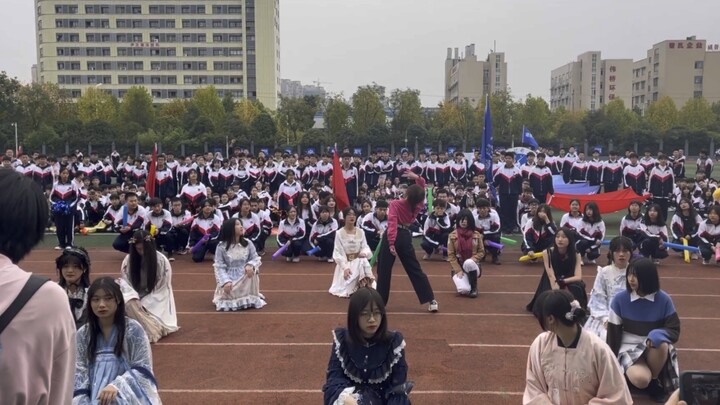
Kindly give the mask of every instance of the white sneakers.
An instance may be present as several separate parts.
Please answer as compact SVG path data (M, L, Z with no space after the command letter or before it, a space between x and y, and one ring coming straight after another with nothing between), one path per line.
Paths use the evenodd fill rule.
M437 301L436 300L432 300L429 305L428 310L430 312L434 313L438 312L439 306Z

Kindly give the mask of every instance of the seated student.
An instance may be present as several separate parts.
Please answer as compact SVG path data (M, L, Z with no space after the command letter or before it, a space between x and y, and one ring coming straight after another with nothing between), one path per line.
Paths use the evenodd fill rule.
M490 201L484 198L478 198L476 202L477 208L475 220L476 229L480 232L483 237L485 245L485 251L490 253L492 257L492 263L496 265L500 265L499 256L501 252L498 248L489 246L487 245L487 241L492 241L496 243L501 243L501 224L499 216L495 211L491 209L491 205Z
M530 205L535 202L538 201L533 195L532 189L529 186L522 189L522 192L518 198L517 212L515 219L518 226L521 231L523 226L522 218L526 213L530 212L531 208Z
M332 256L336 264L332 283L328 293L336 296L347 298L357 291L360 287L375 286L375 278L368 260L372 254L365 238L364 232L356 227L356 210L352 207L347 207L343 210L344 218L348 219L343 227L336 232L334 236L333 251ZM321 216L323 211L321 207Z
M542 293L538 298L533 312L541 327L545 331L534 340L529 350L523 404L556 404L560 405L591 404L631 404L633 400L620 368L614 358L614 354L606 344L596 336L580 327L587 313L569 292L562 290L550 290ZM572 389L568 389L568 381L573 381Z
M314 224L318 217L315 210L313 208L313 203L309 193L306 191L304 191L299 194L297 209L298 209L298 216L305 222L306 226L306 231L309 235L312 225Z
M387 213L389 205L385 199L378 199L375 204L374 212L365 215L362 220L360 226L365 234L367 242L373 252L380 242L382 235L387 228Z
M79 247L72 247L62 251L61 255L56 258L56 267L58 274L58 283L66 292L68 296L71 311L75 320L75 324L77 329L84 325L87 319L87 314L86 309L88 301L87 291L90 286L89 276L90 274L90 261L88 253L85 248Z
M562 226L555 234L553 246L543 252L544 271L542 275L534 297L526 307L528 312L533 312L535 303L538 297L545 291L559 289L568 289L580 304L582 308L586 308L587 302L587 297L585 289L585 284L582 279L581 259L579 254L576 249L575 232L570 229Z
M217 246L219 233L222 222L221 218L215 215L214 201L211 199L206 199L200 205L200 211L191 224L188 243L191 250L193 262L199 263L203 261L207 252L214 252Z
M598 336L604 341L606 340L608 319L611 301L618 293L626 288L626 270L632 255L633 250L632 240L622 236L617 236L610 241L608 257L609 265L604 267L598 267L598 270L588 303L588 308L590 311L590 315L584 326L585 329Z
M181 199L177 197L173 197L171 200L171 209L170 211L172 224L170 230L167 232L168 244L172 244L172 252L176 251L181 255L187 254L187 247L189 236L189 230L194 218L189 211L184 209Z
M335 238L335 234L338 229L338 224L336 220L330 217L330 209L326 206L321 206L319 210L319 219L312 225L308 239L311 249L317 247L320 249L315 254L319 261L326 261L330 263L334 262L332 257L334 248Z
M444 247L447 248L447 239L452 229L449 215L445 211L447 205L446 201L438 199L433 202L433 212L429 214L424 223L423 230L423 238L421 246L425 252L423 259L427 261L431 257L433 252L436 252ZM446 249L442 257L447 257Z
M154 240L147 231L139 230L134 232L133 236L130 241L130 252L124 259L121 266L121 276L118 280L129 317L133 318L141 324L151 342L155 343L163 337L178 330L176 309L172 286L172 268L166 257L162 253L157 252Z
M643 239L643 234L641 228L643 221L641 210L641 204L636 199L630 202L628 209L628 214L622 218L620 225L620 235L626 237L631 240L633 244L633 250L638 248Z
M377 291L369 287L362 287L352 295L348 306L347 327L333 330L333 343L326 375L326 381L322 388L324 396L324 405L347 404L376 404L410 405L408 394L412 387L412 382L407 381L408 367L405 358L405 342L401 333L389 330L387 316L382 298ZM366 359L365 366L359 366L363 360L358 359Z
M579 237L577 244L577 250L581 257L586 256L590 263L595 264L597 259L600 255L599 251L602 241L604 240L606 228L601 216L598 205L593 200L585 204L583 218L580 228L578 229Z
M269 210L265 209L263 200L251 197L250 202L251 211L259 217L261 224L261 232L256 241L256 247L259 255L264 257L265 251L265 242L272 232L273 224L271 219Z
M114 249L124 253L128 253L130 249L128 241L132 236L134 232L143 228L145 224L146 211L144 207L139 206L139 202L137 194L130 192L125 192L125 205L122 209L120 217L116 219L115 228L118 229L119 234L115 239L112 245Z
M655 264L659 264L659 260L668 257L668 253L664 243L668 241L668 233L665 221L660 212L660 207L653 203L647 208L641 228L643 235L643 239L639 247L639 251L643 256L654 260Z
M303 252L306 236L304 223L297 215L297 208L292 206L287 209L287 218L281 221L278 227L277 242L279 247L283 247L284 245L289 244L282 254L286 257L286 261L296 263L300 262L300 256Z
M580 210L580 201L577 199L572 199L570 202L570 211L564 214L561 219L560 224L560 228L565 227L570 229L577 233L582 226L583 216ZM576 235L576 240L578 235Z
M88 313L88 323L79 330L77 336L76 365L73 404L141 404L160 404L160 399L157 390L157 384L153 373L152 356L149 340L141 325L136 321L126 317L126 309L120 289L111 277L102 277L93 282L88 292L92 306Z
M533 198L527 204L527 209L521 216L519 220L520 227L521 231L525 229L527 222L533 218L537 213L538 208L540 203L537 199Z
M710 264L714 257L716 251L720 246L720 206L716 205L712 205L708 211L707 220L701 222L698 231L698 236L700 240L699 247L703 262L704 265Z
M698 247L700 243L698 236L698 230L700 225L703 221L692 205L691 201L686 198L681 198L677 206L677 208L672 218L671 229L673 239L672 243L683 244L682 238L687 240L689 246L693 246ZM698 259L697 253L692 253L692 259ZM676 250L682 254L682 250Z
M452 274L460 280L467 275L470 287L470 291L458 291L463 295L473 298L478 296L477 282L481 275L482 271L480 261L484 258L485 254L484 244L482 234L478 232L473 214L468 209L462 209L458 214L456 220L455 229L450 234L448 238L448 261L450 264Z
M540 253L552 246L554 237L557 231L552 215L552 211L550 206L543 204L536 210L536 214L532 219L528 220L523 229L523 242L521 250L525 256L530 252Z
M680 321L671 298L666 292L660 289L660 283L657 267L650 259L642 258L631 263L627 269L626 282L626 290L619 292L612 301L608 320L607 343L615 354L629 382L639 389L645 389L655 402L663 402L669 393L677 389L679 372L676 349L674 345L680 338Z
M242 221L236 217L223 221L219 241L214 257L214 266L216 281L217 282L213 300L217 311L233 311L254 308L261 308L267 304L259 289L259 275L261 260L257 254L254 245L245 239ZM247 206L247 199L243 200Z
M92 185L88 190L88 197L83 206L83 224L88 227L93 227L99 224L102 220L105 213L106 207L100 200L99 189Z
M156 240L156 245L158 248L163 247L170 262L175 260L172 256L174 245L169 239L167 234L172 225L172 218L170 212L164 209L162 200L158 198L151 198L148 203L149 210L147 211L145 219L145 230L151 233L151 234Z

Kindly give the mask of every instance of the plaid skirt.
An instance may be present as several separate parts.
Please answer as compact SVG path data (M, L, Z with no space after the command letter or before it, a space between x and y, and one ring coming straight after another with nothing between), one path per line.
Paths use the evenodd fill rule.
M671 393L679 388L679 366L677 356L677 350L673 345L668 343L669 351L668 359L663 369L658 377L664 388L667 393ZM618 354L618 360L624 371L637 362L647 350L646 342L635 344L623 344Z

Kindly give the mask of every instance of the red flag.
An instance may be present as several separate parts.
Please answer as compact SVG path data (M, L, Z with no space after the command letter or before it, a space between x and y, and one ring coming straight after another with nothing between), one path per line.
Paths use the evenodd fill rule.
M342 210L350 205L349 199L345 183L339 156L337 152L337 148L335 148L333 158L333 169L332 182L331 182L335 197L338 209Z
M155 143L153 151L152 158L150 163L148 171L148 175L146 183L146 188L148 197L151 198L155 197L156 177L157 153L157 146Z

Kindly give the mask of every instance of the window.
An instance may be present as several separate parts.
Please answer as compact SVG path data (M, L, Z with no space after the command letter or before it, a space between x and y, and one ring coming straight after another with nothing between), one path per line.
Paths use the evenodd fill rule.
M118 48L117 51L117 56L126 56L127 54L127 49L125 48ZM126 66L125 69L127 68Z
M158 76L152 76L151 79L151 83L154 84L160 84L161 82L161 78Z
M176 42L176 35L174 34L167 34L166 37L166 41L169 42Z
M242 70L242 63L235 62L231 62L229 65L229 69L232 70Z
M703 82L703 76L695 76L694 79L694 83L697 84L702 84Z
M241 21L239 20L233 20L229 21L229 27L234 28L240 28L241 26Z
M185 6L181 7L181 13L184 14L189 14L190 12L190 7L188 6Z
M156 48L151 48L150 51L150 55L153 56L159 56L160 54L160 50Z
M214 62L213 65L213 70L223 70L223 63L221 62Z
M168 14L174 14L175 12L175 7L173 6L166 6L165 9L165 13Z
M170 84L177 84L177 77L175 76L168 76L167 79L167 83Z
M221 48L213 48L213 56L222 56L223 54L223 49Z
M103 62L102 67L103 70L110 70L111 68L111 63L109 62Z
M137 61L133 63L133 69L136 70L143 70L144 66L144 65L142 61Z
M213 28L222 28L222 21L220 20L213 20L212 25Z
M127 70L127 62L119 62L118 65L118 69L123 70Z
M206 10L205 12L205 6L199 5L201 6L197 6L197 13L200 14L205 14Z
M142 76L136 76L134 79L134 83L137 84L144 84L144 77Z
M87 62L87 69L90 70L95 70L95 63L93 62Z
M237 34L230 34L229 37L229 41L232 42L241 42L241 35Z
M88 76L87 80L88 84L96 84L97 82L97 77L95 76Z
M184 97L187 98L192 98L193 96L193 91L191 90L185 90L183 93Z
M176 50L173 48L168 48L167 51L167 56L176 56Z
M56 55L59 56L64 56L65 52L63 48L57 48L56 51Z
M214 84L223 84L223 77L221 76L214 76L213 81Z
M231 76L230 79L230 83L233 84L238 84L242 83L242 77L238 76Z
M128 77L126 76L119 76L118 79L118 83L121 84L127 84L128 82Z
M110 56L110 49L108 48L102 48L102 56Z
M149 27L152 28L159 28L160 24L158 20L151 20L149 23Z
M214 34L213 37L213 42L222 42L222 35L220 34Z
M103 34L101 37L101 41L104 42L110 42L110 35L108 34Z
M184 84L192 84L192 77L190 76L184 76Z
M58 70L65 70L65 66L64 62L58 62L57 65Z
M197 23L197 27L200 28L205 28L206 26L206 21L204 20L198 20Z
M177 63L175 62L168 62L167 65L167 69L170 70L177 70Z
M109 14L109 6L101 6L100 9L100 13L103 14Z
M704 65L704 61L696 61L694 65L695 69L703 69Z
M216 6L218 5L214 6L213 7L213 13L216 14L221 14L222 12L222 6Z
M192 70L192 64L190 63L183 63L183 70Z
M116 27L119 28L124 28L128 25L127 24L126 20L116 20Z
M144 53L142 48L136 48L134 49L133 50L133 56L142 56L143 54Z
M182 27L185 28L189 28L191 27L191 23L190 20L182 20Z
M182 37L182 42L191 42L191 35L189 34L183 34Z
M158 62L151 62L151 69L154 70L161 70L161 64Z
M228 13L231 14L240 14L241 12L241 7L239 6L228 6Z
M176 98L177 96L177 91L171 90L172 91L168 91L168 98Z
M152 97L155 98L161 98L161 92L156 90L155 90L153 91L152 92Z
M242 54L242 49L240 48L230 48L229 51L229 55L234 56L241 56Z
M149 13L152 14L158 14L160 13L160 9L159 6L150 6L149 9Z
M77 14L78 12L78 7L76 6L69 6L68 8L68 12L71 14Z
M206 34L198 34L197 38L197 42L206 42Z
M207 63L205 62L199 62L198 65L198 70L207 70Z
M128 42L127 39L127 35L125 34L117 34L116 38L117 42Z
M140 20L133 20L132 23L132 27L135 28L141 28L142 26L142 21Z
M56 20L56 27L58 28L62 28L64 23L63 24L63 20L58 20L60 19ZM40 24L40 22L37 23ZM39 27L40 29L40 26Z
M701 98L703 97L702 93L703 95L702 91L694 91L694 98Z
M132 6L131 10L132 14L141 14L141 6Z
M198 83L201 84L207 84L207 78L202 76L198 78Z
M105 20L104 20L102 21L101 22L101 27L104 28L109 28L109 21Z
M173 20L166 20L166 27L169 28L175 28L175 21Z
M198 48L198 56L207 56L207 49L205 48Z
M79 90L71 90L71 97L73 98L77 98L81 97L81 91Z

